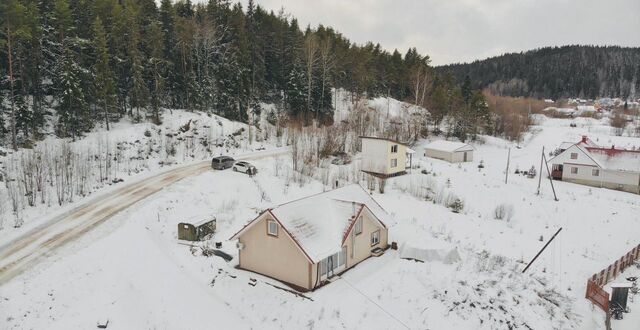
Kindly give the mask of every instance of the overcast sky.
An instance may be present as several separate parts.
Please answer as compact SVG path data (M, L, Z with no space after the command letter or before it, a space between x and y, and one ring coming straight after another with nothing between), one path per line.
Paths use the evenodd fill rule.
M640 0L253 0L265 9L277 11L282 7L298 19L301 26L322 24L333 27L354 42L361 43L368 41L378 42L386 49L391 51L396 48L404 54L409 47L416 47L419 52L430 55L433 65L471 61L507 52L527 50L538 47L571 44L580 44L640 46ZM246 10L247 0L242 0Z

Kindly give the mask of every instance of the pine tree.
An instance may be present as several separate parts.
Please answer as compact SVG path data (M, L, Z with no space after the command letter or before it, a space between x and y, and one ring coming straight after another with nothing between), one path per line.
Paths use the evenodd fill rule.
M95 56L95 63L92 69L92 73L94 78L94 84L93 88L96 101L101 108L106 129L110 130L110 112L114 105L115 93L115 84L113 78L113 73L109 63L109 57L106 34L103 25L102 21L98 16L93 25L93 45Z
M73 52L66 46L59 62L60 67L57 70L56 80L57 92L57 106L58 122L56 128L57 135L61 137L71 137L75 138L80 136L92 127L92 123L88 105L85 98L85 91L82 86L82 77L83 70L77 63Z
M157 22L151 22L148 28L147 38L145 40L147 48L149 52L149 57L146 66L147 76L150 77L150 85L149 89L150 93L150 100L154 123L159 124L161 123L160 112L160 107L164 100L166 70L168 65L163 56L163 44L164 36L160 24Z
M17 44L23 39L28 39L29 32L24 23L26 19L27 11L26 7L17 0L5 0L0 5L0 12L3 13L0 17L2 19L1 24L4 39L2 43L6 50L8 61L9 98L10 108L10 120L11 142L12 148L16 151L18 147L17 132L17 121L16 90L16 80L15 61L20 59L15 59Z

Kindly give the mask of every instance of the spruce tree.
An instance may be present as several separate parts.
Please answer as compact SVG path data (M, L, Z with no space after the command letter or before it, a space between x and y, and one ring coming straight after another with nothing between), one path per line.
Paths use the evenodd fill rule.
M94 80L94 84L93 88L96 102L101 109L103 121L107 130L110 130L110 112L114 105L115 93L115 84L113 78L113 73L109 63L109 57L106 34L103 25L102 21L99 16L93 24L93 45L95 57L95 64L93 65L92 72Z

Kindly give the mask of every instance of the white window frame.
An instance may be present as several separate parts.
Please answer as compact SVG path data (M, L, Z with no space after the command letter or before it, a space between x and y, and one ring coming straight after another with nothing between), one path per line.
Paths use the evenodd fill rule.
M374 246L379 244L380 242L380 230L377 230L371 233L371 246Z
M578 174L578 167L571 167L571 174Z
M577 159L578 159L578 153L571 153L570 156L570 158L574 160Z
M600 169L592 169L592 176L600 176Z
M279 230L277 221L271 220L267 220L267 234L270 236L278 237L278 230ZM272 226L273 224L275 230L273 232L272 230Z
M398 163L396 158L392 159L390 161L390 167L393 168L397 167L397 163Z
M391 153L398 153L398 145L392 145L391 148Z
M359 217L356 221L354 228L354 234L357 235L361 234L363 230L363 222L362 217Z

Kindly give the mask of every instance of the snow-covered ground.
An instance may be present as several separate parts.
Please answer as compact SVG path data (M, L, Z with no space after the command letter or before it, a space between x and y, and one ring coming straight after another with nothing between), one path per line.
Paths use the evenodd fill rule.
M435 261L423 263L400 259L396 250L388 250L382 257L368 259L330 284L302 297L277 288L285 286L277 281L235 268L237 261L205 256L175 240L178 222L196 216L216 215L219 229L207 244L222 242L224 250L236 256L235 243L227 239L263 209L329 188L314 179L302 186L291 181L290 156L279 156L251 161L260 170L254 178L229 171L210 171L178 182L136 204L56 252L30 270L0 287L0 329L44 328L70 329L95 327L97 321L109 319L109 329L159 328L164 329L252 328L445 329L602 329L604 315L584 298L586 279L640 243L640 195L554 181L559 201L554 201L549 182L542 180L541 195L536 195L537 180L514 174L514 169L527 170L539 166L542 147L549 151L564 141L578 141L584 133L599 144L622 146L640 145L639 139L611 136L605 122L581 117L572 121L537 117L537 123L519 146L497 138L483 137L484 143L475 143L474 163L455 165L421 156L426 140L415 146L414 164L420 166L407 175L388 180L385 194L372 194L393 217L390 227L390 241L409 242L425 247L454 246L462 259L453 265ZM455 214L443 204L414 197L427 187L437 196L454 195L464 201L464 211ZM564 230L524 275L520 272L559 227ZM513 209L513 216L507 220L494 220L494 209L501 204ZM508 147L512 149L508 183L504 184ZM248 284L250 278L258 279L256 287ZM576 122L578 127L570 129L569 122ZM477 166L481 160L486 167L480 170Z

